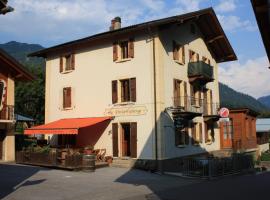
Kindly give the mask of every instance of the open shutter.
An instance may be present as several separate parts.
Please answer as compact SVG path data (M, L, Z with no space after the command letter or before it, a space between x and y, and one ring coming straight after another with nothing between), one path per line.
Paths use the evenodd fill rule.
M134 38L132 38L129 40L128 47L129 47L128 54L129 59L130 58L134 58Z
M189 145L189 130L188 132L189 128L187 127L185 127L185 145Z
M209 90L210 98L209 107L210 105L210 115L214 114L213 113L213 95L212 90Z
M136 78L131 78L130 81L130 93L131 97L130 95L131 98L129 99L133 102L136 102Z
M187 110L188 104L187 100L188 96L187 91L187 82L184 82L184 104L185 110Z
M178 47L177 43L174 41L173 42L173 59L175 60L179 60L179 56Z
M117 84L117 80L113 80L115 81L112 81L112 103L114 104L118 102L118 93L117 90L118 92L117 88L118 88Z
M118 43L116 42L114 43L113 44L113 61L117 61L118 59Z
M67 89L66 96L66 108L70 108L72 105L72 101L71 96L72 98L71 94L72 90L71 87L67 87L69 88L65 88Z
M209 138L208 135L208 124L206 123L204 123L205 129L205 144L207 142Z
M196 124L192 123L191 125L192 133L192 143L194 146L196 139Z
M196 57L196 62L200 61L199 60L199 54L197 52Z
M71 54L71 70L75 70L75 54Z
M191 50L189 50L189 61L192 62L193 62L193 51Z
M202 131L202 123L199 123L199 135L200 137L199 140L201 144L203 142Z
M173 81L173 87L174 85L173 92L174 97L173 95L174 101L174 106L177 107L178 105L178 97L179 99L178 94L178 90L177 92L178 87L177 84L178 86L178 81L179 80L175 79Z
M182 63L185 64L185 46L183 45L181 49L182 49Z
M63 71L63 57L61 55L60 59L59 68L60 73L64 72Z
M131 145L131 157L133 158L137 158L137 124L136 122L132 122L130 128L131 126L131 133L130 131L131 135L130 141Z
M113 145L112 143L113 147L113 157L118 157L118 125L117 123L113 123L112 126L112 141Z

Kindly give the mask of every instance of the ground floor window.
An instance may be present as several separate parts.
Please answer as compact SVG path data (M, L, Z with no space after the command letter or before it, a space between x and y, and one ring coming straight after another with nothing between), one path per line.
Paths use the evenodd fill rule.
M76 144L76 135L58 135L58 146L62 147L66 147L75 146Z
M175 145L177 146L181 146L188 145L189 143L189 138L188 127L182 129L176 128L175 131Z
M224 122L223 123L223 138L224 140L229 139L231 140L233 137L233 126L232 119L228 120L230 121Z

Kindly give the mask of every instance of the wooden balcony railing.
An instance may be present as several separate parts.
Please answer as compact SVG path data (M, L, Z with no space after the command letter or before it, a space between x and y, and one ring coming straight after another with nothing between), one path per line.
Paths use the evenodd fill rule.
M4 121L2 120L7 121L11 121L15 120L14 113L14 106L12 105L5 105L0 112L0 122L1 120Z

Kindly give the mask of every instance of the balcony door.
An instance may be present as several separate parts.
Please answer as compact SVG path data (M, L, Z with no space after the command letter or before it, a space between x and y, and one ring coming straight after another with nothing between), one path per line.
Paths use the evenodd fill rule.
M223 149L230 149L232 148L233 134L233 126L232 119L231 119L227 122L222 122L220 126L221 138L221 145Z

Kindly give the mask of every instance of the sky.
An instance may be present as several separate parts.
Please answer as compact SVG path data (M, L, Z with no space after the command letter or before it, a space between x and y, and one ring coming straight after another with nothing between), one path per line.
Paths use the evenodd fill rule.
M206 8L213 7L226 34L238 58L238 61L223 63L219 65L219 80L240 92L246 93L256 98L261 96L270 95L270 85L268 81L270 77L269 63L267 59L266 54L251 5L250 0L145 0L9 0L9 5L15 8L15 11L0 18L0 43L5 43L11 41L15 41L33 44L40 44L45 47L48 47L95 34L106 31L109 29L111 19L117 16L122 17L122 27L147 21L181 14Z

